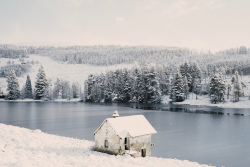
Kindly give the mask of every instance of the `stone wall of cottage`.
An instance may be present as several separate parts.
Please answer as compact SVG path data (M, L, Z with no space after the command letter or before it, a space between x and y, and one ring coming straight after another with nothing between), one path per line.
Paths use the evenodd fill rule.
M108 123L107 120L97 132L96 131L95 138L95 150L98 151L116 155L119 154L123 154L124 152L124 148L122 152L122 149L120 145L121 141L121 139L117 135L112 128ZM108 142L108 147L105 147L105 140L109 141Z
M147 135L139 136L132 138L128 139L131 141L129 141L130 147L130 151L134 151L137 153L133 154L133 157L140 157L142 156L141 151L142 149L146 149L146 157L151 156L151 134Z

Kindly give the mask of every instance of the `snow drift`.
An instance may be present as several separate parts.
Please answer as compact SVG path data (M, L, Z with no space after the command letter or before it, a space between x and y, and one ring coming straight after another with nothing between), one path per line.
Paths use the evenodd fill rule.
M137 166L147 166L151 167L154 166L177 167L193 167L208 166L206 165L201 165L195 162L190 162L186 160L166 159L153 157L141 158L133 158L127 155L123 156L116 156L98 152L92 150L94 143L93 141L90 141L52 135L44 133L40 130L31 130L10 125L0 124L0 166L2 167L17 166L24 167L34 166L38 167L61 166L110 166L108 167L117 166L122 166L126 167Z

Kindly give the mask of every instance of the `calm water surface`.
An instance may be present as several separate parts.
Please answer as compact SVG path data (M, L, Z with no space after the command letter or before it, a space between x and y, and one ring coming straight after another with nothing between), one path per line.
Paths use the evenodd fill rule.
M128 104L110 104L88 103L42 102L0 102L0 123L18 126L28 128L33 130L40 129L44 132L57 135L90 140L94 141L94 137L93 133L106 118L111 117L114 111L117 110L121 116L126 116L130 115L143 114L157 131L158 133L152 136L152 143L157 144L152 147L152 156L167 158L175 158L183 160L195 161L201 164L209 164L217 166L236 167L246 167L250 166L250 115L249 109L224 109L204 107L160 105L146 105L139 106ZM143 109L136 109L134 108L145 108ZM245 116L238 116L243 114Z

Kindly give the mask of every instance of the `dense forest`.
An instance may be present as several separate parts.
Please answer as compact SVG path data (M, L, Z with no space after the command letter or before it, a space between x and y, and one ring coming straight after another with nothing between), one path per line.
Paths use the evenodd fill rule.
M118 102L160 103L162 95L169 95L173 101L181 101L185 100L190 92L202 94L209 94L211 98L217 101L222 101L227 89L227 94L234 89L238 90L238 97L243 96L242 90L245 84L239 80L239 76L250 75L250 48L243 46L236 48L232 48L214 53L207 51L198 51L185 48L158 46L124 46L112 45L104 46L100 45L90 46L70 46L64 47L42 46L37 47L33 46L0 45L0 57L16 59L17 57L21 60L31 54L38 54L43 56L47 56L59 62L65 62L69 64L87 64L105 66L126 63L134 63L133 69L121 69L114 71L109 71L104 74L91 74L85 82L83 100L96 102L103 100L107 102L115 101ZM54 83L54 87L46 88L47 96L51 99L55 99L59 96L63 98L69 98L81 96L79 92L80 88L77 86L77 93L72 91L74 86L76 90L76 85L81 85L77 83L70 84L70 82L58 79L56 83ZM17 76L22 75L17 70L22 68L14 65L9 65L1 69L6 70L10 73L10 69L14 69ZM225 75L232 77L232 83L229 85L225 85ZM23 71L28 71L30 65L26 65L27 69Z

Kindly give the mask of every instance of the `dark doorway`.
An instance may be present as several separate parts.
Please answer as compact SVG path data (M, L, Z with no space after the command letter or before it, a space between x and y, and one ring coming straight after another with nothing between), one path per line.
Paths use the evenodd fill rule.
M146 157L146 149L141 149L141 155L142 157Z

